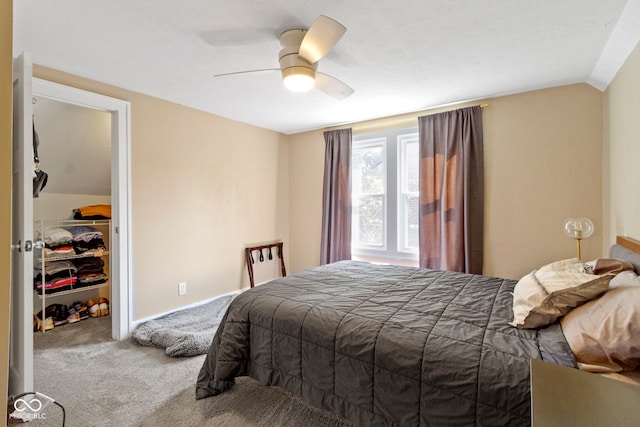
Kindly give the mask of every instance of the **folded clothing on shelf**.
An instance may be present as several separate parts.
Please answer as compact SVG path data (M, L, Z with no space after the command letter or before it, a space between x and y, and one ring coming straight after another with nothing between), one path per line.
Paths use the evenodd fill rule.
M105 250L106 247L102 238L98 237L87 241L82 240L73 242L73 248L75 253L84 255L86 253L90 251L101 250Z
M69 260L59 260L45 263L45 269L44 273L48 276L54 275L60 273L66 273L66 276L71 276L77 272L77 268L75 264ZM37 273L40 273L41 269L40 265L36 264L34 267Z
M45 247L43 250L43 256L47 259L58 257L62 257L66 256L75 255L76 253L72 245L67 244L62 246L52 247Z
M107 282L108 276L104 273L90 273L86 274L78 275L78 287L98 285Z
M103 259L99 257L88 257L84 258L80 258L74 259L74 264L76 268L79 275L85 274L96 273L103 273L105 263Z
M73 210L74 218L79 220L84 219L107 219L111 218L111 204L97 204L95 205L90 205L81 207Z
M52 227L44 230L44 236L42 236L38 233L40 239L44 241L47 246L52 247L70 244L73 240L73 236L71 232L65 228L59 227Z
M94 239L103 239L103 233L99 231L92 227L81 225L77 226L71 226L66 229L72 234L74 242L89 242Z
M72 289L74 284L77 282L77 268L71 261L65 260L49 262L45 265L44 286L46 293L60 292L60 291ZM37 273L34 278L34 288L39 292L37 293L42 294L43 280L43 274L36 268Z
M54 278L50 280L46 280L44 284L45 292L47 294L51 294L64 291L73 289L75 284L78 282L78 277L74 276L72 277ZM37 280L36 279L35 286L38 294L42 295L42 288L43 286L41 281Z

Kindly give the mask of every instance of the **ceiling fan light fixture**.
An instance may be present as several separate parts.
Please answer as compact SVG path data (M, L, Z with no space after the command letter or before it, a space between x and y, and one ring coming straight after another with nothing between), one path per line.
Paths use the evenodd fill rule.
M292 67L282 71L284 85L289 90L295 92L304 92L313 88L315 84L315 73L312 68L302 67Z

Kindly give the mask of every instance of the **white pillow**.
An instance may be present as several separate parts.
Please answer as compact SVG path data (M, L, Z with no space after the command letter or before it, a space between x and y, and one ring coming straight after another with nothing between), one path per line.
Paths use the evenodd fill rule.
M515 286L513 306L514 319L510 324L519 328L536 328L548 325L567 313L573 308L595 298L607 290L612 276L608 275L600 276L584 273L584 264L575 259L560 261L546 265L524 276Z
M610 281L609 285L609 289L613 289L618 288L624 286L640 286L640 278L634 271L626 270L628 271L623 271L619 273Z

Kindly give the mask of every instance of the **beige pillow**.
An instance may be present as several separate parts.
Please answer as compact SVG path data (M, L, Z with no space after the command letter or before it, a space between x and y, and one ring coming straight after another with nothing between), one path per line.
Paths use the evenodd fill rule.
M572 258L553 262L542 267L541 269L553 271L566 271L580 273L592 273L587 271L586 264L582 262L577 258Z
M561 321L564 334L572 350L581 369L593 372L609 372L632 371L640 367L640 286L633 285L619 287L608 292L598 299L589 302L571 311Z
M634 271L634 266L630 262L622 260L609 258L601 258L585 263L587 270L586 272L595 274L599 275L608 274L612 274L616 275L624 271Z
M511 325L521 328L538 328L552 323L575 307L598 296L607 290L612 275L599 276L578 272L585 265L574 259L549 264L523 277L515 286L513 306L514 318Z
M612 289L623 286L640 286L640 278L632 271L627 270L617 274L611 281L609 284L609 289Z

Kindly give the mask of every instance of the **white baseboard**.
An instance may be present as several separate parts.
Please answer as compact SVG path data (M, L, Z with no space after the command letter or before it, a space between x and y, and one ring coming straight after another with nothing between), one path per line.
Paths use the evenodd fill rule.
M225 296L230 295L236 295L241 293L251 288L244 288L239 290L234 291L220 295L201 301L184 306L176 309L161 313L145 318L133 321L132 324L132 330L139 324L155 319L162 317L166 315L187 309L199 306L208 303Z

